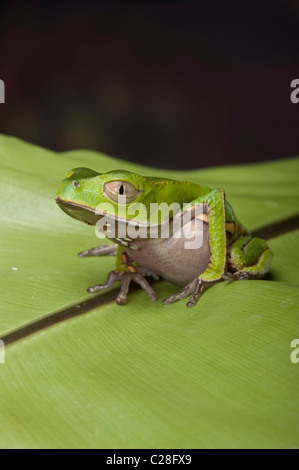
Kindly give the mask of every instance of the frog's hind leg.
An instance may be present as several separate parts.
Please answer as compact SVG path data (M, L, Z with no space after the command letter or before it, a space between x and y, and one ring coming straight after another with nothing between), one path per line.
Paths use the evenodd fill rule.
M79 253L78 254L79 257L104 256L108 255L112 256L116 256L117 252L117 249L118 245L116 244L104 244L97 247L91 248Z
M265 240L258 238L253 238L250 236L245 236L238 239L231 245L228 260L229 267L231 272L226 273L223 278L234 280L235 279L258 279L263 277L268 272L273 255L273 254Z

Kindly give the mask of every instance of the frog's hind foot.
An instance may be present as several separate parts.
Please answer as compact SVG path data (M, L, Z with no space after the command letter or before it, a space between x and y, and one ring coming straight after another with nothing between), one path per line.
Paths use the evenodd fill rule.
M150 299L157 300L157 296L153 289L144 277L137 271L133 272L121 271L111 271L108 275L107 280L105 284L98 284L91 287L87 289L87 292L92 293L107 289L112 286L116 282L121 282L121 288L116 300L117 305L123 305L126 301L129 288L130 282L133 281L140 285L147 293Z
M177 294L175 294L167 298L162 301L163 304L169 304L173 303L178 300L184 299L192 293L192 295L186 304L187 307L191 307L195 306L197 302L208 285L212 285L212 283L204 281L197 277L191 281Z
M225 280L231 281L242 280L247 280L253 277L247 272L238 271L234 273L228 272L222 275L222 279Z

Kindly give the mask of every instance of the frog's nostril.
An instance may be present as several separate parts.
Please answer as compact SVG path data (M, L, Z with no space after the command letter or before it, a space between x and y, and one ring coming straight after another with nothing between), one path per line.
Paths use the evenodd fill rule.
M73 182L72 180L72 185L75 187L80 187L80 183L78 181L74 180Z

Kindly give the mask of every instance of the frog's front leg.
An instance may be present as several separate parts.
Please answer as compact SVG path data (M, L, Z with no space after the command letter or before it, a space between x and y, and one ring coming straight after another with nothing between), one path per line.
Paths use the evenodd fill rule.
M91 248L79 253L78 254L79 257L103 256L108 255L112 256L116 256L117 252L117 249L118 245L116 244L104 244L97 247Z
M140 285L147 293L150 299L157 300L157 296L156 294L145 278L132 263L129 257L125 251L122 247L118 246L117 253L116 266L116 270L115 270L109 272L107 280L105 284L98 284L91 287L87 289L87 292L92 293L107 289L112 286L116 282L121 282L121 288L119 293L116 299L116 303L120 305L125 304L129 288L130 282L133 281Z

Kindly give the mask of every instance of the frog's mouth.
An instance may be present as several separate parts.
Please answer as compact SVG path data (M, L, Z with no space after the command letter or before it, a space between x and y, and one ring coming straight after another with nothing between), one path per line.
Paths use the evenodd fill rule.
M138 227L139 231L139 236L142 238L146 238L150 236L149 231L150 227L148 222L143 223L125 219L111 215L109 216L106 214L101 213L97 210L87 205L77 203L73 201L64 199L59 196L56 196L55 200L59 207L67 214L71 217L75 219L83 222L89 225L97 225L97 222L103 217L109 217L115 229L119 234L118 230L127 231L128 226L133 227ZM156 225L156 230L158 235L160 225ZM109 238L109 233L105 232L107 237ZM156 238L159 236L157 235L154 237Z
M101 217L100 213L96 213L95 209L89 206L81 204L76 203L73 201L65 200L58 196L55 199L55 200L59 207L67 214L73 218L81 221L89 225L95 225Z
M73 201L63 199L59 196L56 196L55 200L58 205L64 212L70 216L75 219L83 222L89 225L96 225L99 220L104 216L107 218L108 216L107 214L101 213L97 210L89 206L83 204L79 204ZM143 228L146 232L149 227L148 223L138 223L117 217L110 215L110 219L117 225L119 224L127 226L128 225L138 225L141 229Z

